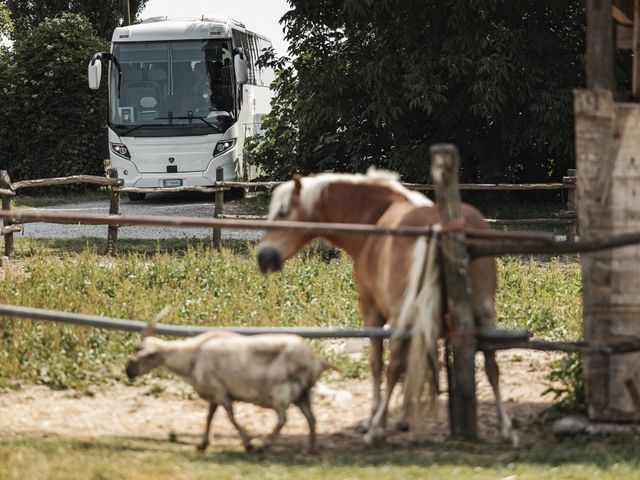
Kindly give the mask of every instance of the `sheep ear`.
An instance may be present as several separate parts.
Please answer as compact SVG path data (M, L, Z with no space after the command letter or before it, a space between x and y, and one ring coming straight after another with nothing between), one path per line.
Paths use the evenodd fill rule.
M167 305L155 316L150 320L144 329L141 333L141 338L145 338L149 336L153 333L156 323L168 314L171 306Z
M299 196L302 186L301 180L301 176L298 174L294 174L292 178L294 183L293 196Z

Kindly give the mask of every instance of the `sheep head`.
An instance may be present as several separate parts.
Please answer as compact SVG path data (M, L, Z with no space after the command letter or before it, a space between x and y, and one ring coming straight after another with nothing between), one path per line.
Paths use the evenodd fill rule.
M150 320L141 333L141 339L126 365L126 373L129 378L132 379L162 365L163 359L163 346L165 342L157 338L151 336L157 322L169 312L168 305L151 320Z
M131 379L144 374L153 369L162 365L163 361L163 341L154 337L148 337L143 339L138 345L136 349L129 359L126 368L126 374Z

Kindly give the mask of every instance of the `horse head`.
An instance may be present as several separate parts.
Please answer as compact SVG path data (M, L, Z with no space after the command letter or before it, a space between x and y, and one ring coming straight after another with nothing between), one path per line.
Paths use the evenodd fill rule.
M267 273L280 270L285 261L294 255L314 237L307 234L301 234L295 231L283 230L273 230L266 233L258 247L258 264L262 273ZM303 206L301 198L302 186L302 178L295 174L292 180L279 186L274 190L269 210L269 220L292 221L308 221L308 215Z

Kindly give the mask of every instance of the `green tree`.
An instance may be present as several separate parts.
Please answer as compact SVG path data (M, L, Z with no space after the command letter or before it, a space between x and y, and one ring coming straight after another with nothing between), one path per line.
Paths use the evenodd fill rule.
M263 56L263 62L277 68L273 112L264 119L265 134L249 144L247 153L271 175L283 178L295 170L304 173L332 169L343 171L361 171L371 164L400 171L406 180L421 181L427 180L429 144L446 141L457 144L463 156L463 178L467 180L546 180L560 177L573 162L573 123L572 90L584 84L585 16L583 0L513 0L509 2L489 0L424 1L420 0L289 0L293 8L281 19L290 42L289 59L275 59L272 53Z
M99 37L87 19L78 15L66 13L57 18L45 20L29 32L16 40L7 60L0 63L0 169L8 169L13 179L37 178L78 174L104 174L103 140L101 131L106 115L106 92L91 92L87 85L87 64L93 53L107 48L107 43Z
M65 13L77 13L88 18L98 33L106 39L110 39L114 28L122 24L124 8L122 0L6 0L6 4L11 12L15 28L14 37L18 38L39 24L46 18L52 18ZM147 0L130 0L130 6L133 18L144 8Z
M12 20L11 22L10 13L4 1L0 1L0 39L3 37L9 37L13 29ZM2 47L0 47L0 55L2 51Z

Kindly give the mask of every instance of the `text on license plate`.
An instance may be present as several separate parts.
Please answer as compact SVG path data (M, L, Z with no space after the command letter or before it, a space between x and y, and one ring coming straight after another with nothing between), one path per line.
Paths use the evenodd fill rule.
M181 179L167 179L163 180L163 186L166 187L178 187L183 185L183 180Z

